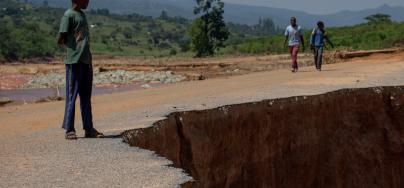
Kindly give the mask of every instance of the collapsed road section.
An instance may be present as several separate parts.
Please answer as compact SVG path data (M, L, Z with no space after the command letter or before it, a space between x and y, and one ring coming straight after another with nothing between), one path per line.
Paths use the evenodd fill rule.
M183 187L275 187L289 188L304 187L404 187L404 87L379 87L363 89L346 89L320 95L296 97L233 105L201 111L178 112L168 115L167 119L157 122L149 128L125 131L123 135L123 140L133 146L151 150L173 161L175 167L182 168L196 180L183 185Z

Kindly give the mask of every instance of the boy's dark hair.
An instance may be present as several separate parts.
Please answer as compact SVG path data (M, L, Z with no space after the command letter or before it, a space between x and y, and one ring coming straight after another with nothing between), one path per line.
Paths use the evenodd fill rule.
M324 22L322 21L318 21L317 24L317 26L321 27L319 26L324 26Z
M324 33L325 33L324 26L324 22L322 21L318 21L317 24L318 28Z
M296 17L291 17L290 20L295 20L296 21L297 20Z

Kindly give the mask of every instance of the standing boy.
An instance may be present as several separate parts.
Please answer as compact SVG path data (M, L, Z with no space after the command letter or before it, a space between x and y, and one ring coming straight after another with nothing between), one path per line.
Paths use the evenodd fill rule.
M297 58L300 46L301 44L304 52L305 49L304 40L302 28L298 25L297 26L297 21L295 17L291 17L290 21L290 25L286 28L284 46L288 45L292 60L292 68L291 70L293 73L298 71L298 67Z
M93 126L91 100L93 75L92 64L92 56L90 51L89 30L87 20L85 14L82 10L87 8L90 0L72 0L72 8L67 10L61 20L59 32L58 44L66 46L67 52L65 61L66 71L66 101L64 119L62 127L66 130L65 138L69 140L77 139L76 132L74 126L75 106L75 102L78 94L80 97L80 104L82 120L86 138L98 138L103 137L103 134L98 132Z
M310 41L311 49L313 50L314 54L314 58L316 69L321 72L323 54L324 48L324 40L325 40L330 44L333 49L334 47L334 46L326 34L324 22L320 21L317 23L317 27L315 28L314 29L311 35Z

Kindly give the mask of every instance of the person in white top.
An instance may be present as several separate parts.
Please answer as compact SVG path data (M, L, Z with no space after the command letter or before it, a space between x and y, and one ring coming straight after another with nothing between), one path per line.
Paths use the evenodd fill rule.
M286 28L284 46L288 46L290 54L291 54L292 62L292 68L291 70L293 73L298 71L298 67L297 58L300 46L301 44L303 52L305 49L304 40L302 28L298 25L297 24L297 20L295 17L291 17L290 21L290 25Z

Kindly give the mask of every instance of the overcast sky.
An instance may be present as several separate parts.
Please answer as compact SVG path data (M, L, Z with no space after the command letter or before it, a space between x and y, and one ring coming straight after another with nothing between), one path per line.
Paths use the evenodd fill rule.
M404 0L223 0L224 2L228 2L240 4L256 5L263 6L282 8L305 11L306 12L316 14L323 14L334 13L343 10L361 10L370 8L374 8L384 4L395 6L399 5L404 7Z

